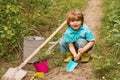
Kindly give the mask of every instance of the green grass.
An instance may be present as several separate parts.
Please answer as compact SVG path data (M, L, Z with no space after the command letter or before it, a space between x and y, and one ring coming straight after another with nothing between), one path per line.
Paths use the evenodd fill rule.
M120 35L119 37L120 33L120 23L119 25L120 21L119 22L120 18L120 6L116 4L120 2L119 0L111 0L107 1L109 0L104 0L103 7L102 6L104 14L102 21L103 20L101 27L101 31L99 32L101 32L99 41L96 42L95 47L95 54L93 55L94 59L92 63L92 64L94 68L94 72L96 75L97 80L119 80L120 78L120 64L117 63L120 62Z

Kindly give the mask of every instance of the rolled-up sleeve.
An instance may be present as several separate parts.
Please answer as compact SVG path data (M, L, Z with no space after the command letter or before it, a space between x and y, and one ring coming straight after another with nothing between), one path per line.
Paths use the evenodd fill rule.
M65 34L64 37L66 42L68 43L72 43L73 41L73 39L70 34Z
M86 40L91 41L95 40L95 39L94 35L90 29L88 29L88 31L86 33Z

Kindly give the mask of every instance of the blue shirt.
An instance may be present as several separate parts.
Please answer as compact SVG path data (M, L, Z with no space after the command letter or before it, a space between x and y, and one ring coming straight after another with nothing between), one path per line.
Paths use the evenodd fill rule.
M85 25L81 25L79 29L76 31L70 26L71 27L67 27L69 28L65 31L64 36L66 42L69 43L75 42L79 39L84 39L88 41L91 41L95 39L93 34L89 27Z

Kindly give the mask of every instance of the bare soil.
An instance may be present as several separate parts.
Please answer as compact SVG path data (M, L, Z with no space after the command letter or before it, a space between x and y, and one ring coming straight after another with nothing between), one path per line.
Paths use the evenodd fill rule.
M45 78L43 79L32 79L35 80L95 80L94 77L93 71L91 67L90 68L90 64L91 60L90 62L86 63L79 64L72 72L66 72L66 69L67 63L63 63L62 66L54 66L56 65L52 66L53 65L49 66L49 72L45 74ZM95 35L97 41L99 37L99 30L101 22L102 12L101 8L102 0L88 0L87 6L84 12L85 22L86 25L90 26L91 29ZM24 70L27 70L28 72L27 76L22 80L30 80L30 78L34 75L32 74L36 71L35 70L33 66L33 64L27 64L24 68ZM10 67L17 67L15 66L20 64L22 59L21 59L17 61L13 61L13 62L9 64L9 62L1 61L0 64L4 64L2 65L0 65L1 69L2 67L6 69L6 70ZM58 56L59 57L53 58L52 57L48 59L48 63L50 64L54 64L54 62L58 60L58 61L62 58ZM18 57L20 56L19 54ZM53 54L52 56L54 56Z

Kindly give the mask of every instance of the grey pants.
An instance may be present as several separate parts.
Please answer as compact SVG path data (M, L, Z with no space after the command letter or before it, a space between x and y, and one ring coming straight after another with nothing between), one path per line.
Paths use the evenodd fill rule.
M65 40L63 36L59 41L61 53L68 52L69 51L68 46L68 44ZM73 42L74 48L75 46L76 52L79 48L83 48L88 42L87 40L83 39L79 39L75 42Z

